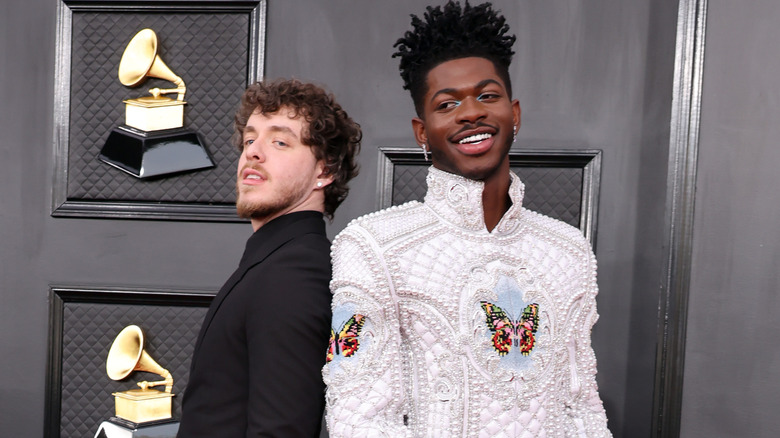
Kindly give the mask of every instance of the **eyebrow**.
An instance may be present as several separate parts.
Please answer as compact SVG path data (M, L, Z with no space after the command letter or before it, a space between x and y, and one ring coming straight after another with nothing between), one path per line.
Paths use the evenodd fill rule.
M269 129L269 131L276 133L284 133L293 136L296 140L299 136L290 128L286 126L274 125L272 125Z
M273 125L268 128L268 130L273 133L282 133L287 134L292 136L296 139L298 139L298 135L290 128L286 126L277 125ZM257 130L252 126L247 125L244 131L246 133L257 133Z
M475 88L480 89L485 87L490 84L494 84L500 87L501 85L497 80L493 79L485 79L476 84ZM445 88L438 91L431 97L430 101L433 101L438 95L443 94L456 94L458 90L454 88Z

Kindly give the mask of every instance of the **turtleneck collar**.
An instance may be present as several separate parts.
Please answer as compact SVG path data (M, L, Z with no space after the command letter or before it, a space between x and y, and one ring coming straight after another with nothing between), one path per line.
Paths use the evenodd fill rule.
M473 180L457 175L443 171L431 166L426 179L428 188L424 201L426 205L442 218L456 226L471 231L488 233L484 220L484 213L482 201L482 193L485 184L481 181ZM491 233L498 235L504 235L512 232L519 226L522 209L522 202L524 194L524 185L514 173L510 171L511 183L509 189L509 194L512 204Z

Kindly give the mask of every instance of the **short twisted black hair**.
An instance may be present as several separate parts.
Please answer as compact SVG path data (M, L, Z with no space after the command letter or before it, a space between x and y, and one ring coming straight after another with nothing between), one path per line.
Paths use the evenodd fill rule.
M517 38L513 35L505 35L510 30L505 18L497 13L488 2L473 7L466 1L463 7L457 2L450 1L442 7L427 7L422 19L415 15L411 15L413 30L407 32L393 45L398 49L392 56L401 58L399 68L404 84L404 88L410 91L418 115L422 114L422 101L427 89L426 77L430 70L443 62L472 56L486 58L494 64L497 73L503 80L511 97L511 86L508 70L513 55L512 46Z

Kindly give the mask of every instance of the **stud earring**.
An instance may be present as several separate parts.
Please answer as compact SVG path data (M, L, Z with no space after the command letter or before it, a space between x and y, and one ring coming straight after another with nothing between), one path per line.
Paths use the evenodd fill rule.
M427 146L424 142L421 146L423 150L424 156L426 163L428 160L428 153Z
M324 185L323 184L322 182L317 182L317 187L320 188Z

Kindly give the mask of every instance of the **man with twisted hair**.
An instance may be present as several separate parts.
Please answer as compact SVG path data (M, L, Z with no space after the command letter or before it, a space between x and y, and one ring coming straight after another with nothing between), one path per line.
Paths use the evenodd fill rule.
M319 437L324 406L324 385L320 372L324 362L322 351L328 339L331 311L328 284L331 277L330 244L326 236L323 215L330 218L348 193L347 183L357 172L355 158L361 141L361 130L329 93L316 86L293 80L256 83L246 90L235 118L235 142L240 154L237 172L237 208L239 216L250 219L253 231L238 267L216 296L204 320L194 351L188 385L184 394L179 437Z
M330 437L611 437L595 380L596 362L590 341L591 329L596 320L596 261L589 244L577 228L522 208L524 185L510 170L508 153L520 124L521 108L512 95L508 69L515 37L507 35L508 24L488 3L477 6L450 2L442 7L428 7L423 19L413 16L412 27L396 44L402 78L414 101L417 117L411 121L415 139L432 161L427 178L428 190L423 203L412 202L356 219L333 241L333 321L330 347L323 373L327 386L327 417Z

